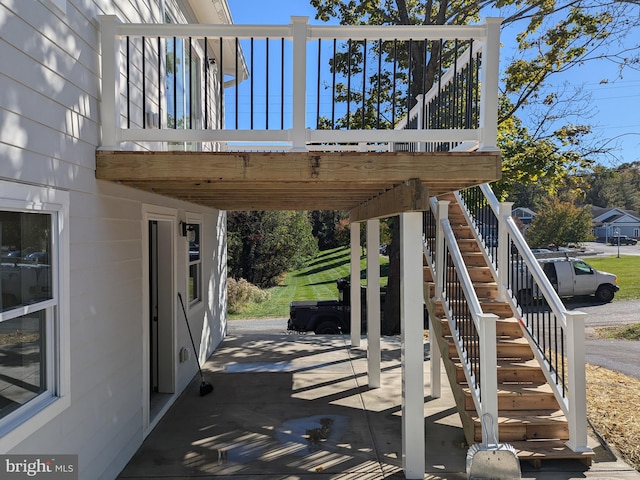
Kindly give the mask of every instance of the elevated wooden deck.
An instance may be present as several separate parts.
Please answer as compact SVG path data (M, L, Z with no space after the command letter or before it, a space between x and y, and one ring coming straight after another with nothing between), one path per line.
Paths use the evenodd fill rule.
M425 209L428 197L498 180L501 176L501 160L499 152L206 152L132 151L98 150L96 154L96 178L111 181L174 198L224 210L350 210L352 221L385 216L407 211Z

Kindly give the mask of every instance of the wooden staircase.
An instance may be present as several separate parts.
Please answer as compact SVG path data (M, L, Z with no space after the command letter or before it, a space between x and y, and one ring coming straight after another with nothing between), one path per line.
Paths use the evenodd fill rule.
M451 201L449 208L449 219L478 298L485 313L493 313L499 317L496 324L497 338L498 423L499 441L511 444L516 450L520 459L529 461L538 467L543 459L578 459L590 466L594 453L574 453L564 444L569 438L568 423L527 341L524 337L518 320L514 318L510 305L496 300L498 288L490 269L455 197L451 195L444 198ZM468 445L481 442L482 438L480 419L473 402L441 302L434 302L434 285L429 267L425 264L425 295L430 317L431 333L437 341L463 426Z

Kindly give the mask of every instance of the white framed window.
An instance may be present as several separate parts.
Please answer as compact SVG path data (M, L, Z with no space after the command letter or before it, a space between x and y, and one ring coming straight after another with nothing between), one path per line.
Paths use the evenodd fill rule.
M199 216L189 216L187 220L188 261L187 288L188 301L190 307L195 305L202 301L202 258L202 218Z
M25 438L69 406L69 325L67 313L68 297L68 193L50 189L0 182L0 247L1 253L0 276L0 351L4 352L0 359L0 450L5 451Z

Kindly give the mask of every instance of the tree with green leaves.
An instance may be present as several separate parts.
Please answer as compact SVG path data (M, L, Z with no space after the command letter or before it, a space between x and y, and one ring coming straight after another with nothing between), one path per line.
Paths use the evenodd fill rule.
M563 246L572 243L581 243L592 239L592 219L590 207L577 208L573 203L561 201L553 197L549 197L543 204L540 212L534 218L525 235L529 245L533 247L543 247L549 244Z
M263 288L276 285L283 275L290 270L299 268L316 255L318 250L317 241L312 234L312 229L307 212L297 211L261 211L249 212L239 211L228 213L227 221L228 275L238 280L242 278Z
M611 168L600 165L596 166L592 172L583 172L581 178L588 187L584 191L584 202L588 203L601 207L616 207L640 213L640 162L625 163L615 168Z
M516 32L514 39L516 47L504 67L501 82L502 98L499 111L500 147L503 151L504 176L498 187L499 198L506 199L514 185L535 184L552 194L562 185L567 174L591 167L594 157L608 152L603 146L588 142L590 127L584 123L584 99L571 92L555 91L547 86L553 75L584 63L598 60L614 62L622 69L639 67L638 51L624 47L624 39L630 29L639 25L638 1L573 0L310 0L317 11L316 18L325 21L333 19L344 25L463 25L478 22L482 16L503 16L503 31ZM439 74L440 65L449 65L458 47L451 42L434 42L392 54L405 65L401 74L387 72L379 73L365 98L380 100L386 109L382 119L394 126L400 118L403 105L410 106L417 94L434 84ZM336 122L322 122L321 128L356 128L378 127L379 117L374 119L367 113L373 111L365 101L359 106L363 93L341 82L336 89L336 101L355 104L353 110ZM392 324L383 328L387 331L397 330L399 325L398 229L392 222L393 239L390 250L390 272L385 317ZM365 48L354 48L350 45L331 61L331 68L347 77L366 55ZM375 56L383 50L390 57L393 45L388 43L370 49L369 53ZM396 88L397 82L404 83L405 88ZM412 78L422 80L411 83Z

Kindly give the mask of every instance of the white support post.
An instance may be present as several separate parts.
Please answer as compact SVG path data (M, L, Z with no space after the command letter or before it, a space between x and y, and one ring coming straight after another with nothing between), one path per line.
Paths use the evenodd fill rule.
M381 366L381 341L380 290L379 225L380 221L377 219L366 221L367 257L367 291L366 295L367 303L367 350L368 370L369 388L379 388L381 384L380 380Z
M566 312L567 330L566 334L567 340L568 386L568 407L569 441L565 443L572 451L577 452L590 451L587 441L587 418L586 395L585 350L585 325L586 313L577 311Z
M307 151L306 138L306 92L307 44L308 16L291 16L292 27L293 47L293 113L292 136L292 150L297 151Z
M424 391L424 332L423 321L422 222L422 211L400 214L400 244L401 336L402 353L401 357L402 369L402 459L405 479L423 479L425 470Z
M480 389L482 410L481 414L488 413L492 416L493 432L489 435L483 430L483 443L488 444L492 438L499 439L498 432L498 396L497 369L496 324L497 316L493 314L480 314L479 319L480 364L480 370L482 374Z
M352 222L350 225L350 302L351 346L356 347L360 347L361 327L361 304L360 281L360 222Z
M121 90L120 85L120 51L117 33L117 26L120 22L116 15L99 15L100 27L101 59L101 72L102 86L100 108L100 117L102 133L101 140L101 148L117 150L120 136L119 131L120 107Z
M486 30L486 39L482 51L481 73L480 120L481 139L479 149L481 151L498 151L497 141L498 98L500 43L500 26L502 22L502 18L487 18L484 23Z
M448 218L448 207L450 202L445 200L440 200L437 205L436 224L436 260L434 284L435 284L435 301L441 301L444 282L444 270L445 258L444 253L445 249L444 236L440 223L441 219ZM430 364L431 396L434 398L441 398L441 356L437 340L432 334L434 329L430 328L430 334L429 338L430 344ZM436 321L438 319L430 319L430 322Z
M500 202L498 208L498 254L498 295L497 300L503 302L507 301L507 289L509 264L510 246L508 240L508 233L506 223L506 219L511 216L512 212L513 202Z

